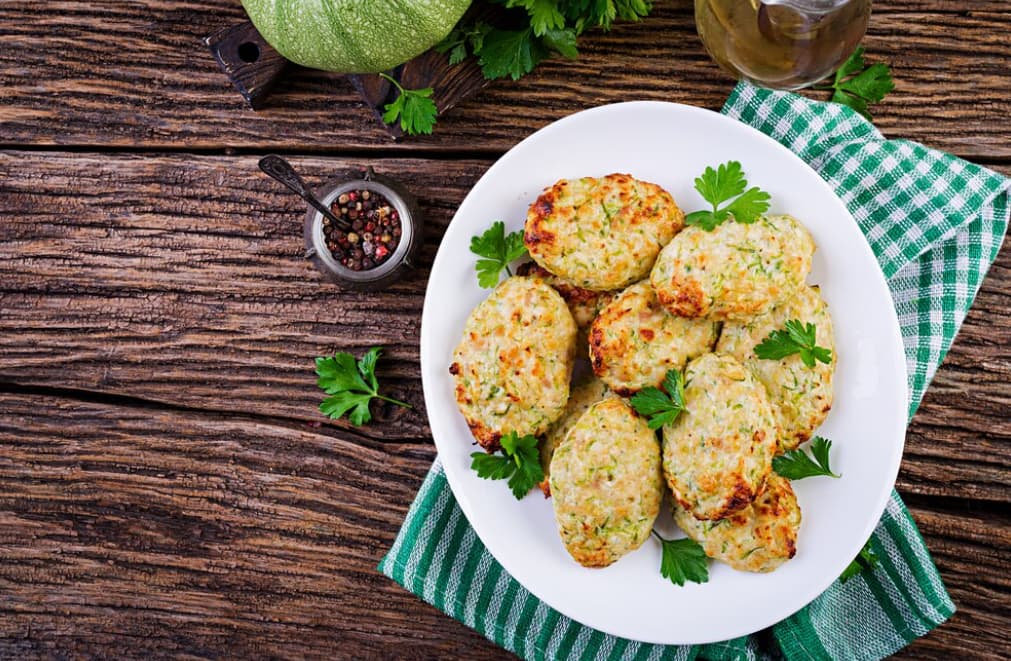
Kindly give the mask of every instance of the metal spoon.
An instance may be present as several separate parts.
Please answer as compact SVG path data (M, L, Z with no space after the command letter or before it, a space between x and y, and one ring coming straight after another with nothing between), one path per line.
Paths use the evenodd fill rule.
M316 197L290 164L280 156L271 154L264 157L259 161L259 167L266 174L284 185L297 194L342 230L349 232L353 231L351 224L347 221L336 216Z

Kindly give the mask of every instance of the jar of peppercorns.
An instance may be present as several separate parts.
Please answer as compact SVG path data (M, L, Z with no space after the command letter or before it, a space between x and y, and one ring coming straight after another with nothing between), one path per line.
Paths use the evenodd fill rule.
M328 277L343 287L363 291L372 291L384 288L413 268L422 244L422 224L416 201L399 182L389 177L376 174L371 167L364 172L349 171L342 173L347 178L328 182L316 193L321 202L327 206L341 223L335 223L310 205L307 212L304 233L307 250L306 255Z

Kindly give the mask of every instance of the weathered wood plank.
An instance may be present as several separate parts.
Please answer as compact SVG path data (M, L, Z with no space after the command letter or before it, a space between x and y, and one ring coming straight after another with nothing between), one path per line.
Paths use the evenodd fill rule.
M369 434L397 439L420 439L428 435L417 365L420 316L428 265L453 210L489 163L484 161L383 161L376 169L400 177L418 196L429 227L420 271L382 295L340 292L303 259L302 221L305 205L257 170L255 157L229 158L20 154L0 154L0 379L53 387L66 387L139 397L178 405L313 420L319 420L312 357L340 349L359 353L373 344L388 348L379 373L392 395L414 404L414 411L377 405L377 415L396 420L396 426L369 426ZM316 181L327 172L368 163L317 159L295 159L296 166Z
M498 655L474 633L419 602L374 569L388 548L432 459L432 448L408 445L380 446L227 416L189 415L139 408L120 408L39 397L0 395L0 587L0 656L7 658L37 656L108 658L163 656L255 658L342 657L341 650L354 650L353 657L384 657L399 647L411 658L437 658L471 646L477 659Z
M265 425L254 418L85 403L32 395L0 394L0 587L0 656L112 656L177 655L181 657L340 657L343 649L361 657L427 657L506 658L506 654L376 573L375 565L390 545L432 457L431 447L367 443L296 426ZM1008 517L930 508L930 500L919 499L912 509L960 610L951 622L904 652L903 658L1000 658L1008 612L994 609L1011 587L1006 549L1011 540Z
M376 407L377 419L397 424L365 426L360 433L374 439L427 441L429 435L418 371L418 335L427 268L452 211L488 164L483 161L384 160L383 171L398 172L419 195L431 229L418 276L381 295L344 293L325 283L300 257L299 201L257 172L255 157L59 155L21 152L0 155L0 186L4 206L0 213L0 381L21 385L72 389L139 398L173 406L319 422L312 358L337 349L360 352L372 344L388 347L379 374L390 393L415 405L410 411L390 406ZM1011 484L1011 250L1008 246L991 272L979 300L910 430L899 486L910 493L1006 501ZM352 165L344 160L308 158L295 160L303 172L319 173Z
M718 109L733 84L709 59L695 34L691 2L660 2L648 20L587 38L579 61L551 61L520 82L499 82L447 115L433 137L406 141L395 147L348 82L338 75L296 70L274 92L264 111L251 111L217 67L199 40L221 27L244 18L236 0L114 2L51 2L40 12L37 3L20 0L0 4L0 31L6 46L0 54L0 83L5 91L0 107L0 144L209 149L237 148L327 152L374 148L503 151L534 130L559 117L590 106L639 98L675 101ZM877 110L877 123L887 134L915 139L972 158L1011 158L1011 106L1006 93L1011 44L1004 36L1011 30L1011 15L1000 2L974 3L970 10L945 2L877 1L866 45L872 57L893 62L899 89Z

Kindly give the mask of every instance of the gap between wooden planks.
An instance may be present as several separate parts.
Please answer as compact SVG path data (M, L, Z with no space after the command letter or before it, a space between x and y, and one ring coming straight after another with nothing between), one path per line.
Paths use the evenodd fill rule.
M375 565L389 547L432 457L432 449L409 445L369 447L309 430L290 429L209 413L144 410L33 395L0 394L0 525L0 656L54 654L109 655L180 654L199 656L322 656L389 657L391 650L403 650L408 658L456 657L499 658L507 655L462 625L423 604L375 571ZM910 505L960 610L951 621L901 654L909 658L1000 658L1006 618L992 609L1011 588L1004 551L1011 542L1007 513L934 510L919 498Z
M262 112L248 109L200 42L217 28L245 19L237 0L120 2L116 0L50 3L42 13L35 2L12 0L0 4L0 19L7 47L0 52L0 78L4 92L0 107L0 145L23 145L270 150L304 151L388 148L391 141L347 81L335 74L297 70L276 88ZM675 101L718 110L734 83L711 62L695 33L691 1L658 3L647 21L620 25L608 34L593 32L581 45L582 56L576 61L550 60L520 82L500 81L442 118L434 136L408 140L395 148L453 151L464 148L497 155L548 122L590 106L636 99ZM887 135L912 139L973 159L1011 158L1011 105L1007 93L1011 16L1002 2L974 2L969 9L946 1L879 0L875 5L865 45L871 58L892 63L898 88L876 111L876 123Z
M0 217L0 381L9 385L103 393L148 404L261 416L283 424L349 425L322 421L312 359L338 349L360 353L372 344L387 347L378 372L386 392L415 406L411 410L375 403L376 424L353 431L362 440L428 442L429 435L418 369L418 335L427 270L450 215L490 162L387 158L374 164L381 171L399 175L419 196L429 226L421 269L413 278L380 295L339 292L302 259L301 203L258 172L255 157L159 156L0 152L4 206ZM899 486L907 492L999 502L1007 499L1011 472L1011 384L1011 249L1006 246L910 431ZM325 172L365 162L307 157L294 162L316 182Z

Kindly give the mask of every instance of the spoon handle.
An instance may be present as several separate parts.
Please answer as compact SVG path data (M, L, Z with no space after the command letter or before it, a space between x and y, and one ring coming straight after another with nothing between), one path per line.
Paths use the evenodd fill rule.
M350 224L334 215L325 205L320 202L293 168L289 162L279 156L271 154L263 157L259 162L259 167L264 173L286 186L295 193L342 229L350 231Z

